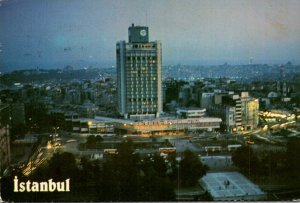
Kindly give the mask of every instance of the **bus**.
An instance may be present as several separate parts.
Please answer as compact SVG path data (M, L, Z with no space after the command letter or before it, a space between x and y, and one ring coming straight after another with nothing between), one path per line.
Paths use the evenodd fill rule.
M213 152L220 151L218 152L222 151L222 147L220 146L206 146L204 147L206 152Z
M118 154L118 150L116 149L104 149L104 154Z
M228 151L236 150L238 148L243 146L240 144L231 144L233 145L228 145L227 148Z
M172 153L176 152L176 148L174 147L162 147L164 148L159 148L159 152L162 153Z

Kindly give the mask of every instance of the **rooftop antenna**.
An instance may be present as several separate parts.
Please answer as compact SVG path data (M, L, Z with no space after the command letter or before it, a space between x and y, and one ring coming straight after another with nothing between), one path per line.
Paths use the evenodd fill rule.
M254 61L253 57L250 57L249 62L250 65L254 64L253 63L253 59Z
M148 26L148 13L146 8L146 26Z

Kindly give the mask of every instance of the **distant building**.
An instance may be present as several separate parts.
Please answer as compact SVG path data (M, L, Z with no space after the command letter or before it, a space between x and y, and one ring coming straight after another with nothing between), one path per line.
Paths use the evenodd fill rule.
M0 100L0 177L8 166L9 166L11 157L10 150L10 134L9 130L10 118L9 105L3 104L2 105Z
M278 92L280 92L282 97L286 97L287 96L287 92L286 77L286 73L284 65L281 65L280 68L280 80L279 85Z
M96 105L89 100L85 100L84 102L79 108L80 115L83 117L92 118L94 117L96 113L99 109Z
M232 106L226 106L225 109L225 122L227 129L228 132L237 127L236 122L236 108Z
M11 115L12 119L11 121L12 127L19 127L23 125L25 125L25 107L24 103L19 102L15 102L10 105L11 111Z
M201 106L202 108L206 108L206 109L210 107L210 106L214 104L213 98L214 100L214 94L216 93L211 92L209 93L202 93L201 98Z
M61 127L59 128L69 133L88 134L112 134L114 130L114 126L109 122L99 121L92 118L81 118L78 113L69 111L65 111L58 109L57 109L50 112L50 115L52 119L56 124L56 126Z
M242 126L241 109L241 101L239 95L232 94L226 93L216 93L214 96L214 101L213 105L210 106L208 110L211 115L219 117L222 119L222 124L226 126L226 129L228 132L241 130Z
M183 118L196 118L203 117L205 115L206 111L206 109L204 108L198 108L193 107L189 108L177 108L177 113L176 111L177 115L178 115Z
M64 123L65 117L66 112L60 109L54 109L49 112L50 116L50 120L52 125L58 127L64 127Z
M77 119L72 119L72 131L73 133L88 134L113 134L114 130L114 128L113 124L109 122L101 121L95 119L85 118L79 118Z
M191 85L187 84L183 85L180 89L179 94L179 99L183 100L182 101L182 104L185 106L187 106L189 101L191 100L192 96L192 89Z
M70 89L72 90L69 90L66 92L65 101L72 104L81 104L81 92L74 89Z
M64 113L64 130L66 130L68 132L72 132L73 130L73 124L72 120L78 119L79 117L79 115L77 113L73 112L68 112Z
M257 128L259 117L258 115L259 111L259 100L255 98L249 96L248 92L241 92L241 96L232 92L226 93L215 93L214 97L213 104L208 107L209 114L222 118L222 124L225 125L227 131L229 132L233 131L250 130Z
M270 98L262 98L261 97L260 102L261 107L266 108L264 109L269 109L271 105L270 104Z
M121 41L117 42L116 46L117 68L117 81L118 105L119 113L125 117L135 120L141 120L141 119L158 117L162 112L162 75L161 71L162 67L162 57L161 44L159 41L149 42L149 36L148 27L144 26L136 26L134 24L128 29L129 35L129 42Z
M278 93L271 91L273 92L269 92L267 96L269 98L277 98L278 97Z
M244 95L242 94L241 98L242 108L242 125L245 130L251 130L257 128L259 120L259 115L258 117L259 111L259 100L251 97L250 98L248 94Z

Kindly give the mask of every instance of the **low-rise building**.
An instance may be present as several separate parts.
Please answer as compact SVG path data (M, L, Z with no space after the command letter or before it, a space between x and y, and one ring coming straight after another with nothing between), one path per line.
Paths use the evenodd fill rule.
M221 119L212 117L192 118L184 118L180 119L171 117L165 118L158 118L150 120L138 121L134 121L122 119L117 119L105 117L95 117L96 120L109 121L115 124L115 129L118 133L129 134L138 134L146 136L155 135L178 135L188 131L202 130L206 130L211 131L220 127Z
M177 115L178 115L182 118L197 118L205 116L206 110L205 108L201 108L192 107L188 108L177 108L177 113L176 111Z
M232 92L223 93L216 93L214 97L214 103L208 109L208 114L222 118L222 123L225 127L228 132L235 131L251 130L257 128L259 119L259 100L255 98L249 96L248 92L242 92L241 95L235 94Z
M208 173L203 177L199 181L201 186L210 193L214 201L241 201L245 200L250 201L266 200L267 196L260 188L245 177L241 174L237 172L220 172L216 173Z
M77 119L72 119L72 131L73 133L90 134L112 134L114 131L114 127L112 123L104 121L100 121L95 119L85 118L79 118Z

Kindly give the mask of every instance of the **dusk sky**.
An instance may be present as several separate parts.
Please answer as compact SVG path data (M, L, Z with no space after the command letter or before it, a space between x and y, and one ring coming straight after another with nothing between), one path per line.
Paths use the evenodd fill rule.
M251 57L254 63L280 64L290 61L295 64L300 64L300 0L293 0L250 0L167 0L154 0L150 1L144 0L0 0L0 70L32 68L62 68L69 64L77 68L87 67L91 65L95 67L115 65L115 50L116 42L120 40L128 40L128 27L132 24L149 26L150 41L161 40L163 47L163 65L175 64L206 65L224 64L226 62L230 64L248 64Z

